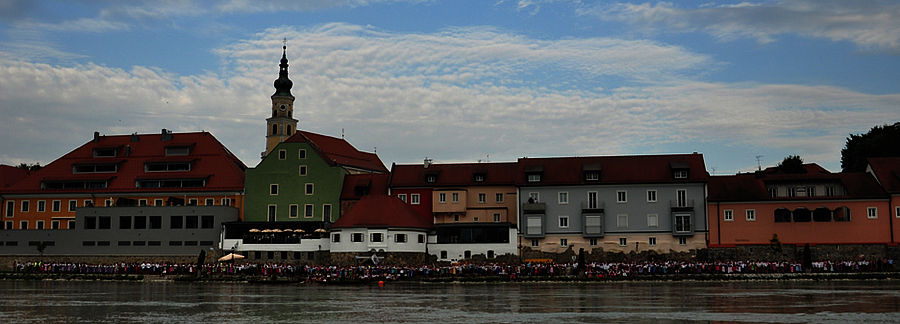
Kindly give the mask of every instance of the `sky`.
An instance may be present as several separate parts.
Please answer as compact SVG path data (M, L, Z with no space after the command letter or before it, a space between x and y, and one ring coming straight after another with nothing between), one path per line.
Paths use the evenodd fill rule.
M703 153L710 174L732 174L774 165L790 154L840 172L840 152L850 134L863 134L874 126L900 122L900 1L854 0L620 2L564 0L392 0L68 1L0 0L0 164L49 163L90 140L94 131L109 135L143 133L209 131L251 168L260 161L278 66L285 38L298 129L344 138L360 150L377 152L386 165L417 163L428 157L436 163L513 161L522 157Z

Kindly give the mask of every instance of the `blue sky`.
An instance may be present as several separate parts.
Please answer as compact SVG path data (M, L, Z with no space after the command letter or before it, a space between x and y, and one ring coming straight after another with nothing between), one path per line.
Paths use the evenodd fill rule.
M866 132L871 126L900 122L900 1L727 1L631 2L543 0L496 1L401 1L356 0L334 1L0 1L0 77L0 164L48 163L89 140L93 131L109 134L154 133L164 128L180 131L209 130L248 165L255 166L264 147L265 124L283 38L286 42L299 128L345 138L361 150L376 151L385 163L420 163L426 156L438 162L513 161L519 157L703 152L710 172L725 174L756 169L758 155L763 168L794 154L838 172L840 151L848 134Z

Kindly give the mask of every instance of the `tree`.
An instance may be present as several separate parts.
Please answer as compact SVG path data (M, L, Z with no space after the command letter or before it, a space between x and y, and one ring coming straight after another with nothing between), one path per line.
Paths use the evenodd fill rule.
M853 171L865 171L867 164L867 158L874 157L900 157L900 141L900 121L890 125L876 126L864 134L856 135L852 134L847 138L845 146L841 152L841 162L842 170L846 172Z
M16 167L30 171L35 171L43 167L38 163L29 164L25 163L21 163Z
M805 173L806 171L803 165L803 161L799 155L790 155L786 157L785 156L784 160L777 165L777 169L782 173Z

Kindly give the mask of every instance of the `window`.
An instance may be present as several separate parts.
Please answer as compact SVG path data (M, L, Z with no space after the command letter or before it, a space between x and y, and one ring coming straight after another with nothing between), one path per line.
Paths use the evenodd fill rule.
M307 166L305 165L300 165L299 168L299 175L302 176L306 176L308 173Z
M232 199L230 198L222 198L221 201L221 205L224 206L231 206L232 204Z
M69 200L68 203L68 207L67 211L75 211L75 210L77 207L77 201L75 200Z
M877 207L867 207L867 217L870 219L877 219L878 216L877 211Z
M198 228L198 216L192 215L190 216L185 216L185 228L190 229L194 229Z
M495 196L495 201L498 203L502 203L504 201L504 197L503 193L496 193Z
M285 160L286 158L286 154L287 154L286 150L282 149L278 151L278 159L281 160Z
M442 203L446 203L446 193L439 193L439 202Z
M647 190L647 202L657 202L657 190Z
M585 234L594 235L598 235L603 233L603 227L602 216L596 215L591 216L584 216L585 222Z
M306 159L307 157L306 150L304 149L300 149L298 153L298 154L299 159Z
M589 171L585 172L585 180L588 181L595 181L599 180L600 172L596 171Z
M115 148L95 148L93 151L93 156L96 157L115 157L117 152Z
M562 228L568 228L569 224L569 217L567 216L559 216L558 221L559 227Z
M407 235L405 234L395 234L394 237L394 242L397 243L406 243L407 241Z
M676 192L676 201L677 207L689 207L687 196L686 189L677 189Z
M558 192L558 204L568 204L568 192Z
M501 214L499 213L495 213L494 212L493 217L494 222L500 222L501 220Z
M621 214L617 215L617 227L620 228L627 228L628 226L628 215L626 214Z
M201 219L201 228L207 229L211 229L214 228L214 216L210 215L204 215L200 217Z
M825 186L825 196L834 196L835 194L835 187L833 186Z
M42 220L38 220L36 223L36 229L41 230L43 230L45 222Z
M20 229L23 230L27 230L28 228L28 221L20 221Z
M687 237L685 237L681 236L683 237L678 237L678 238L679 245L683 245L681 246L687 245Z
M541 180L541 174L528 174L527 177L527 181L530 182L540 182Z
M46 205L45 201L41 200L39 202L38 200L37 211L38 212L45 212L46 206Z
M418 243L423 243L424 245L425 241L425 235L423 234L418 234Z
M75 220L68 220L67 223L67 229L75 229ZM11 226L11 223L10 224Z
M485 202L486 204L486 194L484 193L478 193L478 203L484 204Z
M290 205L289 206L289 216L290 218L294 218L298 217L299 211L299 206L296 204L292 204Z
M173 229L179 229L183 228L183 216L170 216L170 228Z
M446 250L442 250L441 252L440 250L440 258L443 259L447 259L447 256L448 254Z
M26 200L22 200L24 201L21 201L21 212L29 212L30 206L30 201ZM11 201L10 203L12 203Z
M139 199L138 204L138 205L142 207L147 206L148 200L146 199Z
M313 195L314 193L314 184L312 183L306 183L305 186L305 194L308 195Z
M675 214L675 232L684 233L688 233L692 231L691 216L690 214Z
M567 239L563 238L561 238L560 241L560 246L566 247L567 245L568 247L568 243Z
M479 222L479 217L475 216L474 218L473 216L473 222Z
M14 225L13 221L7 221L6 220L4 229L10 229L8 230L14 229Z
M900 207L896 207L895 212L895 217L896 217L900 218Z
M774 222L778 223L787 222L791 222L792 217L791 212L791 211L785 208L779 208L775 210L774 211Z
M111 217L107 216L102 216L98 218L98 229L110 229L111 227Z
M541 200L539 198L540 196L538 192L530 192L529 195L529 202L537 203Z
M365 241L362 239L364 238L363 233L352 233L351 236L351 242L361 242Z
M734 219L734 215L733 210L729 209L727 209L723 211L723 215L724 221L733 221Z
M205 201L205 205L208 206L213 206L214 204L214 198L206 198Z
M599 193L591 191L593 192L588 192L588 197L587 208L590 209L597 209L599 205L598 200L598 194Z
M756 219L756 217L755 210L751 209L747 209L746 211L745 209L746 220L749 221L755 221Z
M459 202L459 193L453 193L452 192L451 197L452 202Z
M531 246L534 247L538 247L539 245L539 239L532 239L531 242Z
M627 192L625 191L617 191L616 195L617 199L617 203L626 203L627 201Z
M371 233L370 238L370 242L376 243L381 242L383 242L383 233Z
M627 246L627 238L619 238L619 246Z
M197 206L198 204L198 199L196 198L190 198L187 205L190 206Z
M647 223L648 227L658 227L659 225L658 219L658 215L656 214L648 214L647 217Z
M162 220L162 216L149 216L148 218L149 222L148 227L150 229L160 229L161 227Z
M165 155L168 156L185 156L190 154L190 147L188 146L171 146L165 148Z
M279 187L279 185L277 184L270 184L270 195L278 195Z
M478 174L474 175L474 181L477 182L484 182L485 178L486 177L482 174Z
M542 234L543 229L542 220L542 216L528 216L526 220L526 234L531 235L538 235Z
M432 183L436 182L436 175L427 175L425 179L427 183Z
M598 244L598 239L596 238L593 238L589 239L589 245L592 246L597 246Z
M309 218L313 217L314 206L311 204L306 204L305 206L305 210L304 217Z
M163 199L155 199L154 202L154 206L164 206L164 202Z
M420 204L420 194L416 194L411 194L410 197L410 203L416 205Z
M84 229L96 229L96 217L85 217L84 220Z
M119 229L131 229L132 227L132 220L131 216L120 216L119 219Z
M278 206L276 205L268 205L268 210L266 214L266 220L267 218L270 222L274 222L278 211Z
M407 194L398 194L397 196L401 201L406 202L407 202Z
M459 221L459 215L457 214L458 215L454 215L454 221L457 222Z
M191 171L191 162L153 162L144 164L145 172L176 172Z
M336 233L332 234L332 242L339 243L340 241L340 233Z
M146 229L147 225L147 217L145 216L135 216L134 219L133 224L134 229Z
M323 220L330 221L331 217L331 207L333 207L329 204L325 204L324 206L323 204Z
M677 179L686 179L688 176L688 171L686 170L678 170L674 171L674 178Z

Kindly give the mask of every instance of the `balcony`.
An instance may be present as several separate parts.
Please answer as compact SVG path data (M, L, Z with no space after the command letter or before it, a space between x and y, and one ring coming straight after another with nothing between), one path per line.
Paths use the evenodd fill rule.
M528 214L544 214L546 209L546 203L523 203L522 205L522 209L523 213Z
M693 211L694 209L694 200L670 200L670 207L672 212L676 212Z
M605 202L597 202L593 204L589 204L587 201L583 201L582 200L581 205L582 214L600 214L604 213L605 206Z
M603 226L604 220L602 215L583 215L583 224L582 233L584 237L589 238L595 238L604 236L604 230Z

